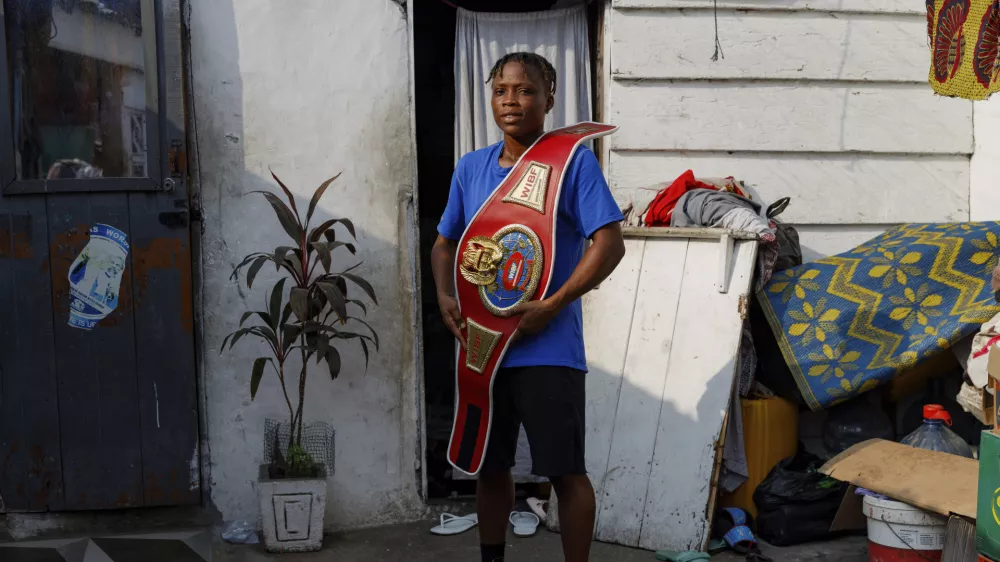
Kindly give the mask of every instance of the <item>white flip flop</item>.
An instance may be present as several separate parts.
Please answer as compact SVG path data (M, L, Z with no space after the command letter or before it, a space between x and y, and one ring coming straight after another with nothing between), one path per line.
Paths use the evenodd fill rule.
M475 513L465 516L458 516L448 513L443 513L440 517L440 525L433 527L430 531L432 534L444 536L458 535L467 531L474 527L478 524L478 517Z
M540 523L540 518L532 512L512 512L509 517L510 522L515 536L522 537L529 537L535 534Z
M541 519L543 520L547 517L548 502L537 498L532 497L527 499L527 503L532 512Z

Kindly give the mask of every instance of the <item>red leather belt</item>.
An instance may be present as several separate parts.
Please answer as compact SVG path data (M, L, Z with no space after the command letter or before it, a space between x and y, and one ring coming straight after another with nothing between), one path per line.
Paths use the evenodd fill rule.
M458 351L456 375L456 410L448 457L454 467L470 475L478 474L485 456L492 418L492 392L493 380L519 322L519 317L504 318L500 315L525 302L542 298L548 289L556 250L555 240L558 206L565 171L580 143L615 132L616 126L585 122L546 133L526 151L501 184L496 188L471 221L459 243L455 271L457 299L466 324L467 347Z

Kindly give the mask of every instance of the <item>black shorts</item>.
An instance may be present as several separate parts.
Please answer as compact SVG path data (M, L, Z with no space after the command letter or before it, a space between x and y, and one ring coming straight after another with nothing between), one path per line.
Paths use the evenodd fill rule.
M585 458L585 373L579 370L565 367L541 366L499 369L493 385L493 412L487 451L482 470L486 473L504 472L514 466L519 427L523 424L530 445L532 461L532 474L548 478L566 475L586 473Z

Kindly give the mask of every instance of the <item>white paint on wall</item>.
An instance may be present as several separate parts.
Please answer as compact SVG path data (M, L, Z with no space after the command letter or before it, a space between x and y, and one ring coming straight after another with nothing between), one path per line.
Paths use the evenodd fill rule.
M799 235L804 262L810 262L821 258L846 252L881 234L892 225L796 225L795 227Z
M384 344L366 372L360 347L342 346L343 368L339 379L331 382L323 367L314 370L307 390L306 421L326 421L336 430L336 464L328 486L327 529L339 529L410 520L421 514L415 394L413 263L406 256L416 250L400 245L410 198L414 154L411 145L407 23L398 5L389 0L301 0L293 6L273 0L223 0L190 4L193 103L204 214L203 288L206 414L210 447L211 499L226 520L257 518L255 482L262 457L264 418L286 419L287 412L275 375L265 375L255 402L249 401L249 373L254 358L265 354L259 344L245 338L233 352L218 353L223 337L237 326L243 309L262 306L265 291L276 279L273 269L264 268L252 290L240 289L228 279L233 268L245 254L283 244L284 234L267 203L251 190L278 190L267 171L270 166L296 194L299 208L304 209L315 186L342 170L342 177L329 189L317 212L318 218L350 217L358 228L358 272L373 282L381 303L368 316ZM352 265L355 259L345 254L338 265Z
M976 151L972 158L971 169L970 207L972 220L1000 220L1000 96L996 96L990 100L983 102L976 102L974 108L975 137Z

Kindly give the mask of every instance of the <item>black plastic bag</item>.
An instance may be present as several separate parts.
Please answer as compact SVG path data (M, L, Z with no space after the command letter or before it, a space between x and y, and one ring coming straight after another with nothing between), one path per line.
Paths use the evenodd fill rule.
M820 474L821 459L803 450L800 444L800 451L796 456L781 461L758 487L754 494L754 501L758 509L757 524L758 536L774 546L786 546L828 539L836 535L829 530L849 485Z
M791 268L802 264L803 260L798 231L793 227L776 219L788 206L791 199L787 197L778 200L769 206L766 212L767 218L775 222L776 230L776 237L779 247L779 254L774 267L775 272Z

